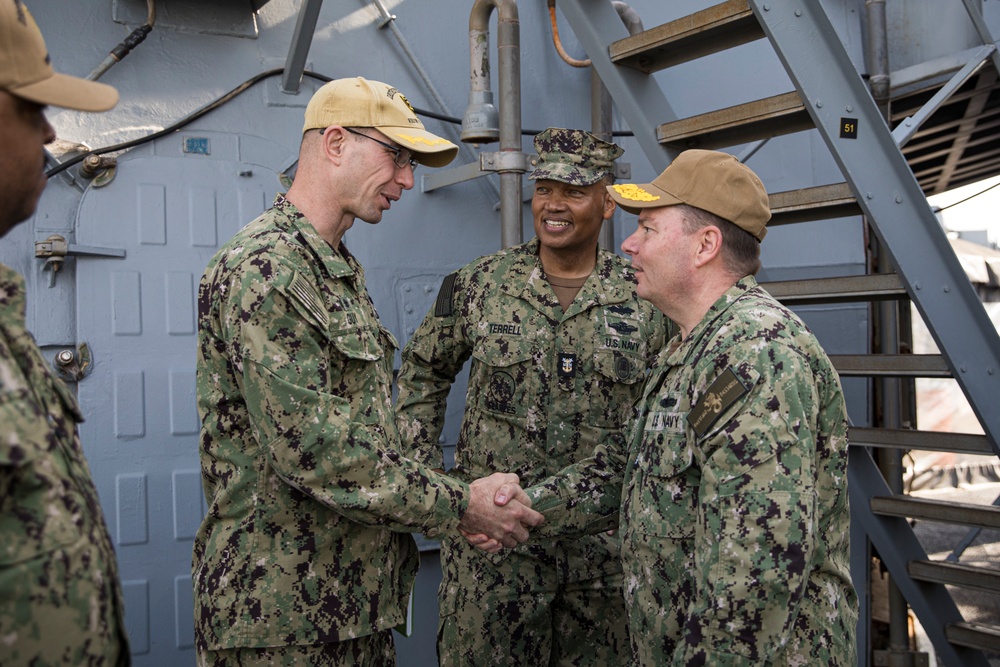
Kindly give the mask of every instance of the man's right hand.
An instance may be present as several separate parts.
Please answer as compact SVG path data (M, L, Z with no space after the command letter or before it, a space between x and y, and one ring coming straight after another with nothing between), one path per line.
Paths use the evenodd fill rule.
M467 509L459 525L462 534L468 536L480 535L486 538L476 547L492 553L503 547L511 548L528 539L528 529L543 524L544 518L541 514L530 509L531 501L520 487L517 475L505 473L495 473L489 477L479 479L470 484L471 498Z

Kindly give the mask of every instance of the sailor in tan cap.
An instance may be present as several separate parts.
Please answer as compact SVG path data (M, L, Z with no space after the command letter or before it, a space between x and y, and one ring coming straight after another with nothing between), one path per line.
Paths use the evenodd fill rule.
M0 508L0 665L59 664L88 665L128 665L129 651L123 623L122 598L114 552L78 436L76 423L83 420L74 396L52 372L25 327L25 280L12 269L0 264ZM109 109L119 98L113 87L54 73L42 37L26 6L17 0L0 0L0 237L33 214L45 185L43 145L56 137L42 111L46 104L91 111Z
M198 329L197 392L202 425L201 464L209 511L195 539L193 566L195 633L199 665L394 665L392 628L403 621L418 562L416 545L408 532L458 536L457 528L490 534L510 548L528 537L524 524L539 524L541 516L517 502L512 513L495 513L492 490L517 475L498 475L486 481L457 480L403 457L392 411L393 360L397 342L380 321L366 287L363 269L344 244L344 235L357 218L374 225L414 182L414 165L444 166L458 153L456 145L425 130L401 91L387 84L356 77L328 82L316 92L306 108L298 171L287 194L277 196L272 207L238 233L213 257L200 284Z
M682 153L650 184L616 184L608 190L620 207L639 215L637 231L622 243L638 278L638 293L672 319L681 330L662 350L634 409L628 442L607 442L604 451L528 490L551 532L604 529L598 517L618 518L629 631L636 665L854 665L858 600L850 578L847 478L847 412L837 373L813 334L794 313L779 303L756 282L761 242L770 213L767 194L759 178L735 157L715 151L691 150Z
M26 6L19 0L0 0L0 147L0 172L4 179L0 187L0 238L15 225L32 215L45 184L43 145L55 139L55 133L44 117L44 107L50 105L85 111L103 111L115 106L119 95L113 87L58 73L53 70L43 38Z

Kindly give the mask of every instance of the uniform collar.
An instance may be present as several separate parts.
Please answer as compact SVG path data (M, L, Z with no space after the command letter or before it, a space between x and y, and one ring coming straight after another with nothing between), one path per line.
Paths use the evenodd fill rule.
M331 277L341 279L356 279L364 275L360 265L342 241L337 250L317 232L315 228L301 212L281 193L274 198L273 208L277 213L274 224L285 231L298 236L317 258L326 271Z
M710 331L715 331L714 323L734 304L751 290L760 289L753 275L748 275L739 280L716 300L686 339L682 341L678 340L679 334L672 339L665 347L658 360L657 365L668 365L673 366L691 362L689 358L695 351L700 349L703 338Z
M546 278L539 256L540 243L537 237L526 243L509 249L514 255L514 261L506 275L502 290L508 294L523 299L540 311L548 313L558 320L586 310L596 305L601 306L635 300L634 284L631 280L625 281L619 279L623 273L617 257L612 253L598 249L597 264L568 310L564 314Z

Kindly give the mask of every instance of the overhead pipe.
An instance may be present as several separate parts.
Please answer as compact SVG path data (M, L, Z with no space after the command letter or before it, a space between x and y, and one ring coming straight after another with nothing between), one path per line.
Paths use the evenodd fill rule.
M525 170L524 159L504 160L505 156L518 157L523 156L521 148L521 122L519 24L515 0L475 0L470 16L469 27L470 57L470 87L469 103L462 122L461 142L470 143L491 143L499 138L501 240L503 248L522 243L522 184L521 177ZM499 113L493 103L493 95L490 87L489 22L494 8L498 13L497 30L500 98Z

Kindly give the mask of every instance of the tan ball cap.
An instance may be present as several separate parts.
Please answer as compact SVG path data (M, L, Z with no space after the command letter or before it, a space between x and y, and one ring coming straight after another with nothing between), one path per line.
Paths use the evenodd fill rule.
M761 181L754 172L731 155L715 151L693 149L682 152L651 184L618 184L608 187L609 193L624 210L637 215L641 209L685 204L705 210L733 223L762 241L767 231L765 227L771 215L767 193Z
M112 86L58 73L53 70L43 38L32 16L20 0L0 0L0 88L18 97L43 105L50 105L83 111L105 111L114 106L119 98L118 92Z
M405 96L393 87L381 82L356 77L334 80L326 83L315 92L306 108L303 132L313 129L323 129L333 125L348 127L371 127L377 129L395 142L411 151L418 162L431 167L442 167L451 162L458 153L458 146L443 138L426 131Z

